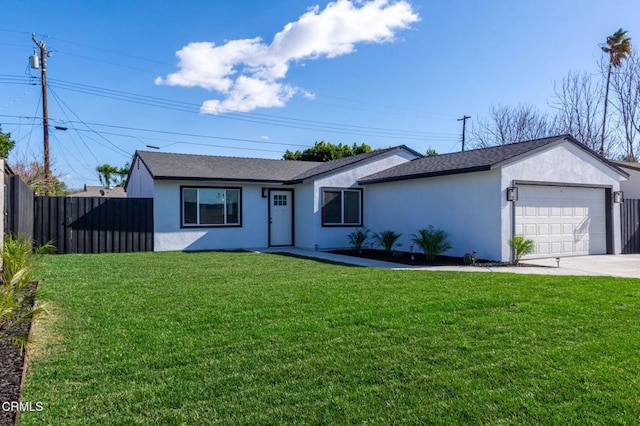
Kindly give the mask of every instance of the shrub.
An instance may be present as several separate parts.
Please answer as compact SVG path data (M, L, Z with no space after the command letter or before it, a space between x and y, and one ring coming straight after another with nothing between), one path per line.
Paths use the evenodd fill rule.
M524 235L515 235L509 240L509 244L513 250L514 254L514 264L518 264L523 256L533 253L534 249L534 241L530 239L525 239Z
M388 253L391 253L395 247L399 247L402 245L397 243L397 241L401 236L403 234L398 234L391 230L385 230L378 233L374 233L373 236L374 240Z
M352 232L348 235L349 243L353 250L357 251L361 250L365 243L369 237L370 230L366 228L358 228Z
M48 242L36 250L33 250L33 243L31 239L23 235L16 237L9 234L4 241L2 252L3 265L0 286L0 341L7 341L23 349L27 343L28 333L16 333L16 327L22 324L30 322L38 315L44 312L44 308L34 306L36 294L35 271L43 265L39 262L43 255L51 250L53 246Z
M433 225L429 225L428 228L418 230L416 234L413 234L412 241L424 252L427 261L433 261L437 256L450 249L451 246L448 240L448 235L445 231L438 229L434 229Z
M477 261L477 253L475 252L471 253L466 253L463 258L463 263L466 265L475 265Z

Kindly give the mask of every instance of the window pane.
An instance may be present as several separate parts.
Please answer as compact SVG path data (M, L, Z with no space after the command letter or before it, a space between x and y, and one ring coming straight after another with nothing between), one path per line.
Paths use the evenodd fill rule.
M227 224L240 224L239 205L239 190L226 190L227 200Z
M360 199L361 191L344 191L344 224L360 224L360 205L361 207Z
M208 224L224 224L225 190L213 189L199 189L199 201L200 223L201 225Z
M323 223L330 224L341 224L341 209L342 211L341 192L339 191L324 191L323 196Z
M184 224L197 224L197 189L183 189L183 216Z

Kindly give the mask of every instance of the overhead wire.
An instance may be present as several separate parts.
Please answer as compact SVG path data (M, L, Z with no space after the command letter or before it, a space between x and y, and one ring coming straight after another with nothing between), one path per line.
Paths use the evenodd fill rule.
M106 142L114 148L116 149L112 151L124 156L128 158L130 155L129 153L118 146L102 135L98 132L93 129L78 116L64 101L59 98L59 99L67 108L77 119L81 123L88 129ZM52 94L56 91L49 86L49 90Z
M369 133L363 134L363 136L402 136L412 139L424 139L429 132L419 132L421 137L416 138L412 138L407 135L404 130L398 129L377 129L364 126L360 126L344 125L339 123L324 123L321 125L330 127L312 128L308 130L331 130L335 131L335 127L343 127L339 133L356 134L353 130L354 127L359 127L363 130L368 129ZM100 47L52 36L42 35L51 40L57 40L63 43L103 52L160 65L174 67L175 63L169 63ZM371 102L350 99L343 97L325 94L320 94L321 97L335 99L363 105L367 105L405 111L411 111L422 116L437 116L443 119L454 119L452 115L440 113L426 112L406 108L387 105ZM299 119L277 117L276 124L263 121L265 120L274 119L274 116L254 113L244 113L241 120L281 126L299 128L305 129L304 127L292 126L290 120L297 120ZM133 67L132 66L104 61L113 65L145 72L154 72L149 70ZM67 55L80 57L84 59L99 60L95 58L57 50L59 52ZM437 135L433 134L433 138L440 140L454 137L450 134L442 133ZM0 31L9 32L19 34L32 34L28 32L9 29L0 29ZM393 134L371 134L372 130L379 133L385 130ZM350 127L353 131L345 132L344 126ZM232 118L227 116L233 111L226 111L224 118ZM244 117L248 115L254 116L252 120L248 120ZM199 106L191 105L191 107L197 107L199 112ZM241 119L238 115L233 119ZM316 127L321 122L315 122ZM72 89L66 86L67 90L72 90ZM127 100L131 102L135 102L131 99ZM158 106L156 103L151 106ZM164 107L169 107L165 103ZM339 106L338 107L345 108L345 106ZM283 123L290 123L287 125Z
M93 172L93 170L84 156L83 152L76 143L75 139L71 133L69 138L74 146L76 150L76 155L79 155L83 163L79 163L80 165ZM85 141L80 133L76 132L77 135L82 143L86 149L91 155L97 164L101 163ZM68 120L70 119L57 94L52 92L53 97L60 109ZM62 148L62 143L60 147Z
M149 129L100 123L92 123L85 123L91 126L136 131L148 133L153 133L177 136L198 138L205 139L212 139L233 141L280 146L288 146L301 148L309 146L304 143L291 143L251 139L220 136L168 131L156 129ZM84 124L84 122L69 119L65 120L50 118L50 121L66 125ZM7 115L0 114L0 117L20 118L19 116ZM80 129L76 127L68 127L68 130L83 131L86 129ZM25 117L34 120L39 119L39 117ZM129 135L123 135L134 138L138 138L137 136ZM158 138L153 138L153 140L158 140ZM147 144L139 140L142 144Z
M311 120L288 118L279 118L262 114L250 113L243 115L235 113L226 113L214 116L223 119L227 119L264 124L272 126L309 130L329 131L334 133L378 137L394 137L412 140L436 140L451 139L458 136L425 132L408 131L397 129L388 129L336 123L325 123ZM62 89L150 106L185 112L201 114L200 106L195 104L127 93L128 92L112 91L107 89L93 90L76 85L62 84L58 81L50 84Z
M448 133L393 129L304 119L251 112L242 114L229 110L214 117L281 127L372 137L398 138L410 140L431 141L451 140L458 137ZM55 79L49 79L49 88L64 113L63 101L56 92L56 88L106 98L149 106L191 113L202 114L200 104L167 99ZM79 132L91 132L111 146L110 150L122 155L130 155L126 151L105 137L101 133L124 137L137 137L130 135L105 132L99 132L89 126L102 126L134 131L151 132L152 130L85 122L67 106L67 108L79 121L74 121L65 113L67 123L80 123L88 129L72 128L97 162L95 155L84 140ZM437 116L448 120L451 116L439 113L425 113L420 111L371 102L359 101L337 96L321 94L322 98L329 98L355 104L383 108L396 111L391 113L400 114L398 111L411 112L419 116ZM174 67L175 65L154 60L59 38L45 37L74 45L161 65ZM305 147L310 144L291 144L207 135L197 135L174 132L158 132L167 134L201 138L240 141L258 144L264 144ZM0 84L26 84L33 85L36 77L29 75L23 77L0 74ZM154 73L148 70L62 51L55 50L60 53L85 59L101 61L113 65L143 72ZM172 143L166 146L177 144L188 144L240 149L246 149L270 152L277 151L252 148L243 148L181 141L165 140ZM318 102L316 104L349 109L366 110L362 108L346 105L335 105ZM19 31L0 29L0 31L27 34L31 33ZM105 147L105 145L85 135L89 139ZM33 131L34 121L29 136Z
M458 137L447 133L412 131L335 123L287 117L279 117L267 114L251 113L239 114L231 112L215 116L219 118L239 120L277 126L309 130L331 131L336 133L380 137L395 137L413 140L444 140ZM69 82L63 80L49 79L49 87L57 87L61 89L140 104L192 113L201 113L201 107L197 104L143 95L77 83ZM8 75L0 75L0 83L32 84L33 77L12 76Z
M66 160L65 164L70 168L73 173L85 180L92 180L96 179L95 177L89 178L78 172L73 166L75 163L70 161L68 156L66 155L71 153L64 146L54 133L51 138L55 141L60 153L64 160Z

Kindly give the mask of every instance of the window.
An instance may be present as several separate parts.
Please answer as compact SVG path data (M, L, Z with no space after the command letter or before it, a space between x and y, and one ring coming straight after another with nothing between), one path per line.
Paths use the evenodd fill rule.
M241 226L240 206L241 190L238 188L231 189L221 188L194 188L182 187L182 226Z
M322 224L325 226L362 226L362 192L359 188L354 190L348 189L324 189L322 193Z
M284 195L274 194L273 203L274 206L287 206L287 195Z

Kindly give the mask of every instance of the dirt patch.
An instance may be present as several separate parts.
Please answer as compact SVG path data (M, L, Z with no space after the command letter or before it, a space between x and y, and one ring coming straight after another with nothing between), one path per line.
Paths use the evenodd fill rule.
M0 342L0 426L15 425L16 410L6 410L8 403L16 402L20 400L20 396L22 375L25 358L25 354L11 344L4 342ZM14 330L15 334L22 332L28 332L31 324L22 324Z

